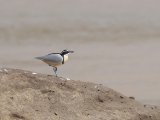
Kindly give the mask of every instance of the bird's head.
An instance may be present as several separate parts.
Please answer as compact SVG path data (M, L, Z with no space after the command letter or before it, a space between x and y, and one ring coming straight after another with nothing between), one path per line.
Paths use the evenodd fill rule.
M70 53L74 53L74 51L70 51L65 49L66 50L64 50L59 54L63 55L70 54Z

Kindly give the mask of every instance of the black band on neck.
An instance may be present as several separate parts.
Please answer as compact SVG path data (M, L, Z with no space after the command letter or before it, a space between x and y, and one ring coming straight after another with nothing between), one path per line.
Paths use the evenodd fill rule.
M62 55L63 59L62 64L64 64L64 55Z

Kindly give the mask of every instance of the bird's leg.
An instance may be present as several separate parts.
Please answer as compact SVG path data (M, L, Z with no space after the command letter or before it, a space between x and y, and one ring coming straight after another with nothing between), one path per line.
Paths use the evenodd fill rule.
M57 76L57 67L53 67L53 71L55 72L56 78Z

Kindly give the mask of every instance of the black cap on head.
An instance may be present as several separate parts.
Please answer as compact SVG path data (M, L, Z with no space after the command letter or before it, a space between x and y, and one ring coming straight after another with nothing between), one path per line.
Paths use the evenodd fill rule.
M75 51L70 51L65 49L65 51L64 49L61 53L61 55L69 54L67 53L73 53Z

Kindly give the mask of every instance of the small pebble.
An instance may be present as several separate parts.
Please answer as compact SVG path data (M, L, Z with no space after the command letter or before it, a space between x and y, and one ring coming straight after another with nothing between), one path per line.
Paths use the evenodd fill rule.
M122 99L125 97L121 96L119 97Z
M8 70L6 69L3 70L6 72L8 72Z
M65 80L63 77L59 77L59 79L64 80Z
M135 100L135 97L131 96L128 98Z
M34 75L38 73L32 73Z
M66 80L71 80L68 78L66 78Z

